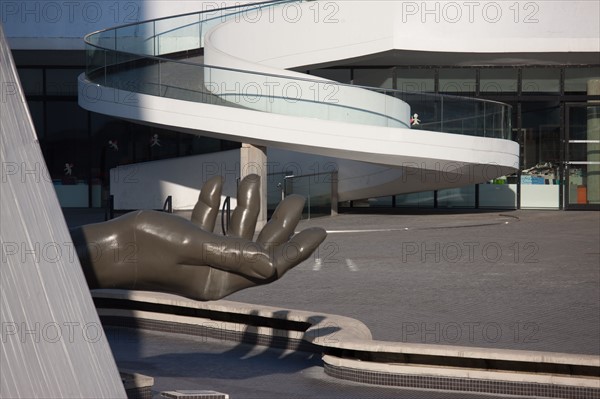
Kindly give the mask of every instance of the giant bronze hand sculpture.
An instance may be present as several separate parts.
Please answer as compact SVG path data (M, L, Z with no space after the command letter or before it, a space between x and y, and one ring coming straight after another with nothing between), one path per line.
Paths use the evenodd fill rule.
M304 198L296 195L287 196L279 205L254 242L253 238L260 206L259 188L260 178L256 175L250 175L241 181L238 192L238 205L232 214L230 231L227 236L212 234L220 203L222 183L221 177L212 178L204 184L190 221L176 215L146 210L132 212L107 222L86 225L70 230L89 288L114 288L147 290L173 293L198 300L213 300L222 298L242 289L271 282L281 277L289 270L309 257L326 237L325 230L318 228L310 228L294 235L304 204Z

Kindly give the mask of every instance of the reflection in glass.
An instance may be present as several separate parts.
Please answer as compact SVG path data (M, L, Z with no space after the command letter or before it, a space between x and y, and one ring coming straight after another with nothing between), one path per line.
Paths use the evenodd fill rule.
M560 93L560 70L556 68L524 68L522 74L522 92L525 93Z
M590 106L586 107L572 107L569 111L569 141L567 149L568 198L569 204L576 205L600 204L600 106Z
M393 68L377 69L372 69L370 68L366 69L360 68L362 69L354 69L354 84L364 86L384 88L393 89Z
M397 76L396 83L397 90L416 93L423 92L435 92L435 71L432 69L405 69L397 68L396 71Z
M333 173L320 173L318 174L299 176L283 176L283 185L282 183L284 195L297 194L304 196L306 200L305 206L303 212L303 217L308 219L321 216L327 216L331 214L332 206L332 191ZM271 195L274 201L276 195L276 188L271 188ZM280 188L276 185L275 187Z
M547 169L555 169L558 167L560 151L560 108L558 102L533 102L522 104L522 126L524 130L522 141L523 147L521 163L523 175L536 175L540 173L547 174Z
M589 196L594 197L598 198L597 193L593 193L597 190L597 185L594 191L594 187L589 185L589 174L588 169L591 165L579 164L570 165L568 169L568 179L569 183L568 188L569 205L574 205L600 204L598 201L590 201Z
M500 95L517 92L518 80L518 72L516 68L507 69L493 68L480 69L480 92L488 94Z
M434 191L428 191L426 192L414 193L398 195L396 197L396 207L421 208L434 208Z
M565 73L565 93L586 93L587 89L588 81L592 79L600 79L600 67L595 67L591 68L566 68Z
M526 208L558 208L559 204L560 166L560 107L558 101L553 102L526 102L522 103L521 171L521 207Z
M200 48L201 44L201 27L199 14L193 14L158 20L154 23L155 35L155 55L163 55L182 51L182 43L184 43L188 50Z
M439 92L444 93L452 93L458 95L468 95L476 92L476 69L440 69L439 74Z
M465 187L456 188L440 190L438 192L438 207L443 208L475 208L475 185L470 185Z
M285 192L284 188L285 184L285 176L289 174L284 172L277 173L273 173L267 175L267 207L268 217L270 218L277 206L282 200L285 196Z

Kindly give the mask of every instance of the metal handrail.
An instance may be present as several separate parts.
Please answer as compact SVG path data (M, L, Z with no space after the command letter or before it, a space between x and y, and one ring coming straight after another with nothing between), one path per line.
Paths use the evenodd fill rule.
M222 233L226 236L228 232L230 224L231 218L231 197L227 196L223 204L221 211L221 221Z
M502 114L505 109L509 115L511 109L510 105L497 101L475 98L470 98L447 94L409 92L396 89L389 89L342 83L321 78L307 78L296 76L292 77L280 74L258 72L194 62L186 60L176 60L166 57L131 52L115 49L94 44L89 39L95 35L115 30L115 42L117 38L116 31L122 28L194 15L199 15L229 10L247 10L253 7L269 6L293 2L300 2L308 0L269 0L271 1L258 2L221 8L152 19L146 21L129 23L93 32L83 37L86 45L117 54L123 54L160 62L188 65L260 76L318 84L330 84L336 86L367 90L402 100L410 104L410 100L405 97L418 96L420 101L441 101L442 107L445 100L453 100L475 104L493 104L503 108L490 114ZM378 113L370 110L359 109L351 106L345 107L381 116L400 123L408 128L407 124L390 115ZM501 134L492 136L506 139L510 139L510 119L508 125L505 129L505 124L500 123L500 128ZM424 122L421 127L441 123L443 127L444 120L440 120ZM465 118L457 118L456 120L484 118L489 115L484 113L484 115L476 115ZM201 91L185 88L179 88L183 90L188 90L193 92L204 93ZM200 24L215 19L213 18L196 22ZM487 135L484 127L482 134L476 136L486 137ZM337 105L319 101L309 101L330 105ZM202 45L198 48L185 50L190 51L201 49ZM86 74L91 80L90 71L86 71ZM216 18L224 18L223 14ZM298 101L308 101L304 99L298 99ZM155 33L152 37L158 37ZM107 68L108 64L102 67ZM457 133L467 135L466 133Z
M192 15L200 15L206 13L212 13L216 11L223 11L238 8L247 8L260 5L265 5L278 3L283 2L287 2L290 0L271 0L267 1L259 2L231 6L215 9L200 11L196 11L187 13L156 18L142 21L132 22L94 31L84 36L84 42L93 46L95 45L91 44L87 41L88 37L101 33L109 31L128 27L138 25L145 23L154 22L171 19L189 16ZM100 48L103 47L94 46Z
M172 201L172 197L170 194L166 199L163 205L163 211L169 213L173 213Z

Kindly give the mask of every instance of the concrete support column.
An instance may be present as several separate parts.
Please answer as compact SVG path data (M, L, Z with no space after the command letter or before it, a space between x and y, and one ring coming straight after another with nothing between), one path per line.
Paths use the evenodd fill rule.
M240 153L240 177L241 179L250 174L256 174L260 176L261 180L261 184L260 188L261 192L260 199L260 211L256 227L259 232L267 221L267 184L268 180L267 175L267 160L266 147L262 146L256 146L243 142Z
M587 167L587 199L589 204L600 204L600 164L589 164ZM587 140L600 140L600 101L596 100L588 101L587 134ZM600 162L600 143L587 143L587 162ZM587 90L587 95L600 95L600 79L592 79L588 81Z
M338 171L336 171L332 173L331 184L331 216L337 216L338 214L338 205L339 201L338 188Z

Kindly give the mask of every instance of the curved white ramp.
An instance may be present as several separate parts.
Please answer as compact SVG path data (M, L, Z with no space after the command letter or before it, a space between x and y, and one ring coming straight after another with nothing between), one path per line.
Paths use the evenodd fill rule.
M283 47L264 35L270 21L265 19L250 24L242 18L231 17L215 22L214 18L198 24L198 30L190 32L196 25L190 22L200 14L169 18L170 30L158 28L164 21L151 21L136 25L136 32L147 32L138 36L128 27L97 33L89 37L91 67L86 75L80 76L80 105L89 110L198 135L209 136L298 152L381 165L368 167L369 178L361 180L363 185L344 188L343 179L352 179L364 172L354 166L348 171L340 170L340 201L461 186L483 182L515 171L518 165L518 144L505 139L510 131L508 107L501 104L449 97L411 94L345 85L279 68L284 58L286 67L300 66L303 58L290 56L296 49L304 55L309 46L298 37ZM206 64L194 63L194 59L179 61L153 56L195 51L199 40L186 40L196 35L202 38ZM364 52L370 40L379 47L393 46L393 41L369 36L369 31L362 31L364 41L359 47L338 43L346 52L350 48ZM337 25L337 40L352 41L360 27L352 23ZM295 4L307 12L316 2L279 1L264 7L270 11ZM418 129L410 128L411 107L430 116ZM324 24L314 24L310 37L331 29ZM253 47L260 47L259 57L248 57ZM281 23L276 29L285 31L286 25ZM239 15L239 10L231 10L231 16ZM166 40L173 35L179 35L177 40ZM316 59L311 53L304 60ZM318 53L324 54L320 45Z

